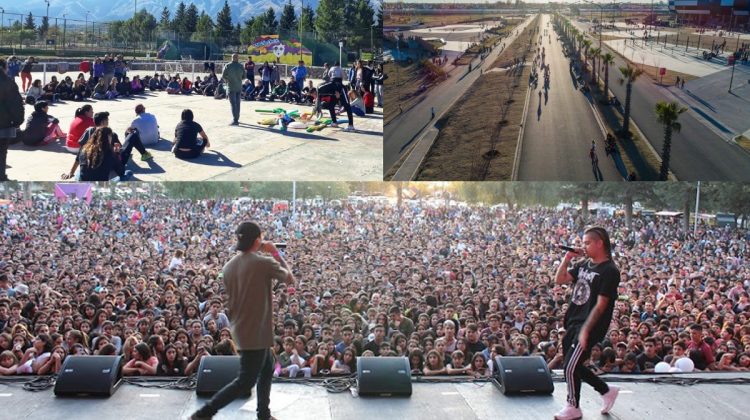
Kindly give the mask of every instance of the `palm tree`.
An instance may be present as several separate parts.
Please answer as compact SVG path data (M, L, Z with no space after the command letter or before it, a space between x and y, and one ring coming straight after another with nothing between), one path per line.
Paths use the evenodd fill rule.
M591 46L592 42L589 40L588 39L584 39L582 44L584 49L583 56L584 54L584 67L586 66L586 62L585 60L589 55L589 50Z
M596 60L599 56L601 52L601 48L591 48L589 52L591 57L592 63L592 80L598 87L598 81L596 75L597 73Z
M660 181L666 181L668 177L671 148L672 132L679 132L681 128L681 124L677 122L679 115L687 111L687 107L682 107L679 103L675 102L668 103L661 101L656 104L655 110L658 122L664 125L664 140L662 152L662 161L660 171Z
M620 81L621 84L626 82L626 98L624 112L624 119L622 131L625 136L629 135L629 130L630 108L631 101L632 85L643 72L640 68L627 66L625 67L619 67L620 72L622 73L623 77Z
M608 72L609 67L614 61L614 57L611 53L607 52L607 53L600 55L600 62L605 65L605 97L607 101L609 101L608 92L608 82L609 70Z

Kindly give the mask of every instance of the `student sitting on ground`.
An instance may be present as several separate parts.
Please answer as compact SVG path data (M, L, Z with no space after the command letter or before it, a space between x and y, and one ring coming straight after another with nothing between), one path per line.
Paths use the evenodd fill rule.
M169 83L166 88L166 92L169 94L180 94L181 88L180 82L178 81L177 77L173 77Z
M243 84L242 89L242 98L245 100L252 100L255 96L255 86L250 79L246 79Z
M302 100L304 104L309 105L313 105L315 99L313 95L310 94L316 90L313 84L313 80L309 80L307 85L302 91Z
M131 90L132 94L138 94L143 93L145 89L143 84L140 79L138 75L134 76L131 82Z
M364 88L364 91L362 99L363 101L365 113L370 114L374 112L374 95L366 88Z
M41 82L41 80L37 79L30 85L26 93L26 103L32 105L41 99L44 93Z
M25 129L19 131L17 136L16 141L21 141L28 146L44 146L58 139L63 139L68 136L59 128L59 120L47 113L49 104L45 101L39 101L34 106L35 111L28 117Z
M287 84L288 88L285 96L284 97L285 102L301 104L301 93L299 85L294 79L295 78L291 77Z
M73 81L68 75L64 80L59 83L55 89L55 94L57 94L59 100L70 100L74 98L73 91Z
M146 146L154 145L158 142L160 137L159 128L156 118L153 114L147 113L144 105L138 104L135 108L136 118L131 122L130 127L136 128L138 130L142 144Z
M107 90L107 91L106 95L107 99L115 99L118 97L117 84L118 82L116 78L113 78Z
M356 90L351 90L348 92L349 102L352 113L356 115L361 117L365 116L365 108L364 103L361 98L358 94Z
M116 86L118 97L130 97L132 93L132 89L130 79L126 76L122 76L122 81L117 83Z
M275 86L272 90L272 92L269 98L272 101L276 99L279 99L283 101L283 99L287 91L287 87L285 81L281 80L279 84Z
M73 89L72 90L73 100L78 102L83 101L87 98L91 96L91 91L87 89L85 81L81 79L77 79L74 83Z
M189 109L184 109L181 115L181 121L177 126L175 130L175 142L172 150L176 157L182 159L193 159L199 157L205 149L210 147L210 143L208 138L201 125L194 121L194 117L193 112ZM198 139L199 134L201 138Z
M65 148L70 152L77 154L80 148L79 140L87 128L96 126L95 125L93 118L94 113L92 105L86 104L76 110L74 118L70 126Z
M186 77L185 76L182 80L180 87L180 93L184 95L189 95L193 92L192 86L192 82Z
M81 148L78 158L80 170L80 181L110 181L110 172L114 171L119 177L122 180L129 178L130 174L126 172L119 158L119 148L121 147L119 143L113 143L112 130L107 127L100 127L95 130L93 135L85 143Z
M108 88L105 82L105 78L101 77L99 80L93 90L93 99L103 100L107 99L107 90Z
M56 93L57 86L60 84L57 79L57 77L53 75L50 82L46 84L43 88L43 93L41 99L49 102L53 103L58 101L58 96Z

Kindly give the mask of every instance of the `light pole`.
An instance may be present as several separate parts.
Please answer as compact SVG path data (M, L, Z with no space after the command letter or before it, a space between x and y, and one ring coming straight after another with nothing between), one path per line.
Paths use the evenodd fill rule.
M732 86L734 73L736 61L737 61L735 58L732 64L732 71L730 81L729 90L728 88L728 93L731 93Z
M49 12L50 0L45 0L46 4L47 4L46 13L47 28L47 32L48 32L49 22ZM46 34L45 32L45 36L46 38ZM46 45L45 48L46 50Z
M67 22L66 15L68 14L63 14L64 23L63 34L63 50L65 51L67 47L66 46L66 32Z
M340 66L343 66L342 55L342 49L344 44L343 40L340 40L338 44L339 44L339 60Z
M302 42L301 29L302 15L304 12L304 0L302 0L301 3L300 15L298 21L298 40L300 44L300 50L299 48L300 54L300 61L303 61Z
M0 44L1 46L3 42L4 30L4 8L0 7Z
M90 11L86 11L86 15L85 20L86 18L84 29L84 44L86 44L88 40L87 34L88 22L88 16L90 13Z

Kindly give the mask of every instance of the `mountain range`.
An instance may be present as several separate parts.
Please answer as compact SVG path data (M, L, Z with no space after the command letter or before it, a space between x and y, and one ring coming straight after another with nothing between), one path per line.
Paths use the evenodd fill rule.
M55 18L64 18L85 21L88 13L88 20L97 22L127 19L133 16L135 8L138 10L145 9L159 20L162 11L165 6L169 9L173 18L180 0L111 0L107 1L97 0L49 0L49 15L51 22ZM284 6L289 0L228 0L232 16L232 23L242 22L251 17L264 12L270 7L275 9L278 19ZM47 3L43 0L26 0L22 6L10 0L0 0L0 5L5 11L6 23L11 13L16 13L26 15L30 12L35 16L45 16L47 12ZM195 4L199 12L204 11L215 20L216 16L223 7L225 0L185 0L185 5ZM298 14L303 2L305 6L311 6L314 11L318 4L318 0L291 0ZM37 19L37 25L41 20Z

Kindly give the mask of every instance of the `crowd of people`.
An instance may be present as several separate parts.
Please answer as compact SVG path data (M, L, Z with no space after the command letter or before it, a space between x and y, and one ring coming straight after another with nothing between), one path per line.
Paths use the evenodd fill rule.
M77 200L58 201L37 196L33 201L15 200L0 210L0 375L57 373L68 355L124 355L126 375L190 375L203 357L237 354L229 315L224 311L227 295L222 278L222 267L233 255L233 228L249 216L265 228L265 240L286 244L286 257L297 281L297 288L280 283L273 289L274 375L292 378L355 373L357 357L408 357L414 375L454 375L483 378L491 374L496 356L540 355L553 370L563 367L564 318L572 288L553 283L562 254L555 244L578 245L585 224L575 211L540 208L497 209L409 205L400 211L393 205L368 202L340 205L299 203L296 215L275 207L273 201L136 199L125 201L95 197L89 205ZM750 367L749 234L747 230L701 226L695 235L683 240L678 222L636 217L629 231L622 216L586 220L606 227L612 235L613 259L621 274L613 316L605 339L593 347L586 365L598 373L654 372L660 362L684 369L688 358L697 371L747 371ZM93 137L112 134L99 130Z

